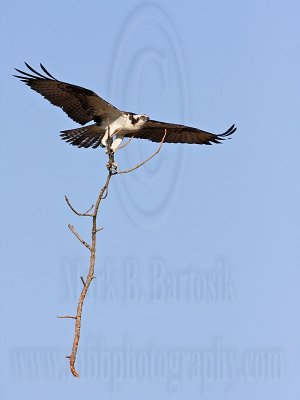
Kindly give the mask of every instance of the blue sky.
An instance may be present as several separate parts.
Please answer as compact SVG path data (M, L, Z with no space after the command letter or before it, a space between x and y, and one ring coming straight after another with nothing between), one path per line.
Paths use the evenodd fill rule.
M295 1L217 1L155 2L131 1L41 2L30 0L23 4L2 0L0 17L1 69L1 207L1 278L0 399L44 399L67 396L76 399L88 396L110 399L173 399L221 399L299 399L299 322L298 318L300 262L299 108L300 104L299 3ZM148 114L154 119L183 123L221 134L235 122L239 131L223 145L205 146L165 145L157 158L134 174L113 177L108 198L101 210L99 225L105 228L99 235L95 280L85 305L78 359L79 381L70 375L65 357L71 350L73 321L56 319L57 315L74 313L81 284L79 277L87 272L88 254L66 228L69 222L87 239L89 234L88 223L72 214L63 200L66 193L78 209L87 209L94 201L106 175L104 151L73 148L60 140L59 131L77 126L65 114L12 77L13 67L22 68L24 60L36 68L41 61L51 73L59 79L90 88L121 109ZM116 155L119 167L133 166L155 150L156 145L143 141L132 144Z

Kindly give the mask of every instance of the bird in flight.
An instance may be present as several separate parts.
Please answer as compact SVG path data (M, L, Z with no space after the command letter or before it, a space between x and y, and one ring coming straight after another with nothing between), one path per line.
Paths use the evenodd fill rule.
M160 142L166 129L165 143L176 143L199 144L211 145L213 143L218 143L234 133L237 130L234 124L225 132L221 134L215 134L195 128L182 125L151 120L148 115L122 111L118 109L103 99L94 92L88 89L75 85L60 81L53 77L41 63L40 66L43 73L37 71L25 62L26 66L31 73L15 69L20 75L14 75L35 91L41 94L54 105L59 107L72 119L76 122L85 126L75 129L61 131L61 138L70 144L82 148L88 148L107 147L109 134L114 140L110 149L115 152L120 145L124 137L149 140L153 142ZM94 121L90 126L85 124Z

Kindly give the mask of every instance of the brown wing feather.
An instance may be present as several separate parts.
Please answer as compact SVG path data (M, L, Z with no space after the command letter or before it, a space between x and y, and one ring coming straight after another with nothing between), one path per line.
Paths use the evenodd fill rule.
M105 129L100 127L95 124L79 128L62 131L60 135L62 139L72 145L82 148L82 147L86 148L90 147L95 148L101 145L101 141L105 133Z
M148 120L141 130L133 133L128 132L126 135L128 137L134 136L134 138L145 139L155 142L160 142L162 139L164 134L164 130L167 129L167 133L164 142L169 143L178 143L199 144L203 144L210 145L213 143L218 143L225 139L236 131L236 128L233 124L225 133L218 135L195 128L182 125L174 124L151 120Z
M26 63L25 63L27 67L33 74L16 69L21 75L14 75L35 91L42 95L54 105L63 109L70 118L83 125L92 120L96 117L105 114L109 117L121 115L121 112L116 108L101 98L94 92L88 89L82 87L57 80L48 72L42 64L41 65L42 70L47 75L43 75L35 70Z

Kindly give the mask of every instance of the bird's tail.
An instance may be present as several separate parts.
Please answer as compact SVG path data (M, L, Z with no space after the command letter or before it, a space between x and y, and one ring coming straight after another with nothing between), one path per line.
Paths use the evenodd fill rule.
M72 145L82 148L82 147L86 148L90 147L95 148L101 146L101 141L105 133L104 129L95 124L87 126L76 129L62 131L60 135L62 139Z

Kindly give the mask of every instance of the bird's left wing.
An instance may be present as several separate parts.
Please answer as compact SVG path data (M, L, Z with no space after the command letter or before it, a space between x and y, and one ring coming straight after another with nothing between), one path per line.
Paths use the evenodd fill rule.
M93 120L97 122L101 115L106 115L110 120L118 117L123 113L122 112L100 97L94 92L88 89L78 86L57 80L48 72L42 64L40 65L44 75L38 72L26 63L25 64L27 67L33 74L16 69L16 71L22 75L13 75L20 79L32 89L42 95L54 105L63 109L70 118L83 125Z
M219 143L223 140L227 138L237 130L234 124L225 132L221 134L215 134L195 128L182 125L174 124L151 120L148 120L145 124L141 130L136 132L129 132L125 135L128 137L134 136L132 137L142 139L147 139L153 142L160 142L164 135L164 130L167 130L166 136L163 142L170 143L204 144L209 145L213 143Z

